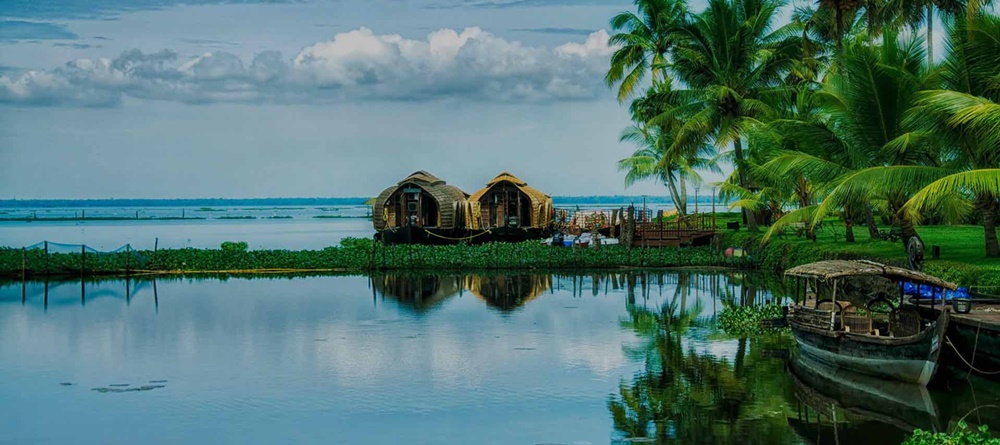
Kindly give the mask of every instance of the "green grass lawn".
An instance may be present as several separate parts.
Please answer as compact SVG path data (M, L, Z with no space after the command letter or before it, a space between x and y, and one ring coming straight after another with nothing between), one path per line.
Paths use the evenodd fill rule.
M985 252L984 229L980 226L918 226L917 230L925 244L925 272L953 281L964 286L976 286L983 292L1000 294L1000 258L987 258ZM887 261L905 262L906 256L902 241L891 242L870 239L866 225L859 225L854 228L856 243L846 243L844 223L837 218L828 218L817 232L816 242L795 235L793 229L787 229L786 234L774 236L768 249L773 252L775 248L786 249L794 254L791 262L800 263L823 258L846 257L859 257ZM932 259L932 246L941 246L941 259ZM741 236L753 236L741 230ZM879 227L885 231L889 228Z

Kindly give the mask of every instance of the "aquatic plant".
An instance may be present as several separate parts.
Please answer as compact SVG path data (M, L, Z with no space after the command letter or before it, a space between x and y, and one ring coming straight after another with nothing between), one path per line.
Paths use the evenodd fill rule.
M990 433L987 425L983 425L976 429L969 428L965 421L960 421L954 431L950 433L946 433L942 432L934 433L920 429L915 430L913 435L904 442L903 445L1000 445L1000 438L993 437Z
M783 316L782 306L778 304L773 303L761 305L735 305L726 307L718 314L718 324L728 335L739 337L750 337L762 334L766 331L760 325L761 320L778 318Z

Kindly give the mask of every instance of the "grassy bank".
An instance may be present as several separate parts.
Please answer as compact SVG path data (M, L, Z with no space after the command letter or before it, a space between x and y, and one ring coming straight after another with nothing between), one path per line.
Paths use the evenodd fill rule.
M221 249L170 249L113 253L53 253L46 256L43 250L0 249L0 276L21 277L23 264L28 276L53 275L115 275L127 273L236 273L254 271L288 271L365 272L371 270L417 270L442 271L552 269L563 270L633 267L646 268L700 266L746 267L751 265L748 261L724 257L708 247L680 249L626 249L620 246L604 246L600 249L553 247L534 242L510 244L498 243L475 246L431 246L409 245L384 246L365 239L347 239L339 246L316 250L291 251L287 250L246 250L246 243L224 243Z
M827 224L829 228L818 231L816 242L791 234L771 238L763 247L759 243L761 235L742 231L725 234L727 244L745 245L754 252L755 260L762 269L778 272L802 264L825 259L866 259L904 266L907 258L901 241L891 242L871 239L865 226L855 226L856 243L846 243L843 228L832 220ZM925 254L924 271L964 286L975 286L985 292L1000 293L1000 258L986 258L985 253L982 226L922 226L917 229L925 244ZM941 246L941 259L933 259L931 254L932 246Z

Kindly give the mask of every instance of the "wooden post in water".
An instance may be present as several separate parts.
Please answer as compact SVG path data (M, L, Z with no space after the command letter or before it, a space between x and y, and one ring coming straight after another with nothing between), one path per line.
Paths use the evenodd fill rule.
M80 268L81 290L81 305L85 305L85 252L86 246L81 244L81 261Z
M48 241L44 241L45 266L45 271L46 277L48 276L50 272L49 255L48 245Z
M157 261L158 249L158 237L156 237L154 241L154 249L152 263L152 270L156 270Z
M129 274L130 270L130 244L126 244L126 278Z
M21 276L23 282L26 278L26 247L22 247L22 272Z
M43 298L43 308L47 310L48 300L48 278L47 276L44 283Z

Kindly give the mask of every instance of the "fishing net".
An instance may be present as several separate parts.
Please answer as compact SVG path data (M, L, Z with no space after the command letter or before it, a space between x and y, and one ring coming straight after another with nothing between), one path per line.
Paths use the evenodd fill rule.
M24 248L22 261L25 268L36 271L46 271L50 273L62 273L74 271L95 270L130 270L145 269L151 262L149 257L133 249L129 243L115 249L101 251L82 244L68 244L49 241L43 241Z

